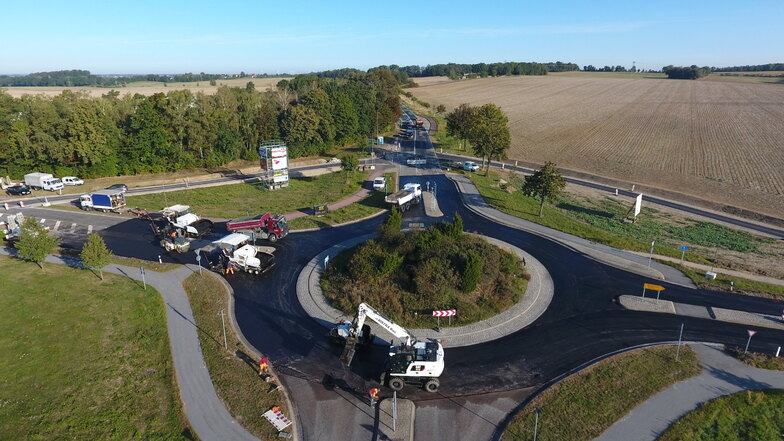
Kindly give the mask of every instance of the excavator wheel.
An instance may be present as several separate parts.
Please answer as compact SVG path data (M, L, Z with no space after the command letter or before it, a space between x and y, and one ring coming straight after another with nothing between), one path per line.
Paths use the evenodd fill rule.
M429 380L424 384L424 388L427 392L434 393L438 391L440 384L439 380L434 378Z
M389 386L392 390L397 391L399 391L403 389L405 382L401 379L396 377L392 377L389 381Z

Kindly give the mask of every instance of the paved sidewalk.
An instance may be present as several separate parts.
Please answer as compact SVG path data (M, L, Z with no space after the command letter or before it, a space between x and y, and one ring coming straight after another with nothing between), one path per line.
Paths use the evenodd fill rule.
M478 214L501 224L542 236L560 243L605 264L646 276L693 288L696 287L691 280L675 268L653 261L648 267L648 258L600 244L507 214L490 206L483 198L474 184L465 176L453 174L446 174L450 179L456 183L464 203L470 209Z
M525 251L496 239L485 237L490 243L516 254L524 261L531 276L525 295L519 302L507 310L489 319L468 325L449 327L447 318L441 321L442 328L438 332L433 329L410 329L411 333L421 340L432 339L444 340L444 347L466 346L493 340L518 331L531 324L547 309L554 294L554 285L549 273L539 261ZM342 251L376 236L372 234L357 237L334 246L322 252L311 260L300 273L297 280L297 293L298 299L306 313L323 326L330 327L341 320L352 319L330 306L323 295L319 282L326 258L332 258ZM385 338L388 343L392 337L387 331L373 323L368 323L378 338Z
M170 272L162 273L146 270L146 283L157 290L163 299L166 309L167 327L175 374L182 404L190 426L201 441L243 440L251 441L257 439L239 424L229 413L223 403L217 395L202 355L195 322L190 304L182 283L186 278L199 270L195 265L187 265ZM142 277L139 268L110 264L102 269L106 272L126 276L141 285ZM56 264L64 264L71 267L84 268L79 258L55 255L48 255L46 262ZM15 256L15 249L2 247L0 254Z
M681 262L681 259L654 254L652 258L677 263L706 272L711 271L716 273L723 274L730 276L752 280L780 286L784 286L784 280L774 278L746 272L727 269L686 261ZM630 252L647 258L648 254L639 252L630 251Z
M759 369L751 367L726 354L719 347L702 344L692 344L703 367L703 372L699 375L680 382L658 393L634 409L610 427L594 441L654 441L679 419L702 404L715 398L745 390L754 390L774 388L780 389L784 388L784 376L781 371Z

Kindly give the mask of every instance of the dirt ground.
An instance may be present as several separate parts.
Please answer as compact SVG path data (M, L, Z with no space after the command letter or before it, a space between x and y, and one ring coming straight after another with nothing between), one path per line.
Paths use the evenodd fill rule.
M618 181L625 188L634 185L661 189L712 204L712 208L722 210L724 205L740 208L779 218L784 211L784 105L784 85L741 82L668 80L648 75L603 76L579 73L556 74L539 77L507 77L452 81L439 77L416 79L421 87L406 89L433 106L443 103L449 110L464 102L474 105L493 103L500 106L508 115L513 141L508 157L538 164L551 160L565 169Z
M85 91L92 97L100 97L112 90L118 90L121 95L138 93L147 96L157 93L165 93L174 90L188 89L195 93L202 92L209 95L215 93L220 86L243 87L250 81L254 83L256 90L261 91L273 88L282 78L240 78L236 79L216 80L216 86L211 86L209 81L178 83L168 83L152 82L134 82L125 87L12 87L2 88L13 97L18 98L25 94L52 96L59 95L64 90Z

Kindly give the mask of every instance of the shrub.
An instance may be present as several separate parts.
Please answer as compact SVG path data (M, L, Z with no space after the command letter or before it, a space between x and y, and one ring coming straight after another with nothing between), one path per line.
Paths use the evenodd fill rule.
M472 252L469 254L465 264L465 268L462 277L460 288L463 293L470 293L475 291L482 275L482 261L476 253Z

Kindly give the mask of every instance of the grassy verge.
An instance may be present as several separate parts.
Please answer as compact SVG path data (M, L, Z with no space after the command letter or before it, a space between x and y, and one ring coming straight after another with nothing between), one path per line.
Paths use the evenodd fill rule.
M739 348L731 348L727 351L734 357L750 366L763 369L776 370L780 370L784 371L784 358L774 356L767 354L752 352L745 353Z
M521 178L517 176L509 176L510 184L503 180L498 173L492 172L487 176L483 173L468 173L470 178L490 205L506 213L561 231L599 243L617 248L635 251L647 252L655 240L655 253L677 258L681 257L680 245L689 244L692 251L695 246L720 248L741 252L758 253L760 244L771 242L745 232L702 221L671 219L672 215L650 208L644 208L636 224L625 223L620 220L628 208L627 204L611 197L595 200L579 200L566 192L555 205L545 204L543 217L538 217L539 203L516 190L509 192L510 188L519 187ZM693 262L710 264L709 259L689 250L685 255L685 259Z
M111 264L130 266L131 267L143 267L147 270L159 272L168 272L177 269L181 264L169 263L162 263L129 257L119 256L113 255L111 258ZM80 257L81 250L68 248L60 248L58 253L65 256Z
M266 189L262 183L247 183L185 190L127 197L128 205L141 207L150 211L157 211L168 205L179 204L190 205L195 213L205 217L230 218L268 212L279 214L300 210L309 210L316 204L333 202L356 192L367 177L369 172L355 172L348 182L344 173L330 173L318 176L292 179L288 188L272 191Z
M559 440L579 441L592 439L598 436L618 419L656 393L679 381L698 374L701 369L695 354L689 346L681 346L679 362L675 362L675 348L671 346L646 348L622 354L599 363L567 379L544 392L517 415L504 434L503 440L531 440L533 435L536 407L541 409L538 428L538 441Z
M135 281L107 273L103 282L90 272L47 263L42 271L34 264L0 256L0 280L10 281L1 297L0 318L3 328L0 338L0 433L3 439L89 440L102 439L130 440L135 439L192 439L183 421L172 368L164 309L159 294L149 287L146 292Z
M201 274L195 273L184 282L184 286L189 296L195 319L200 331L199 336L203 354L212 380L219 395L229 411L243 426L256 436L263 440L279 439L274 427L261 415L273 406L280 406L288 417L292 416L290 411L285 408L283 394L275 389L276 383L262 381L258 374L258 359L251 355L239 340L229 325L229 319L225 316L229 353L224 348L223 331L220 312L228 307L227 298L228 294L223 284L211 272Z
M686 440L693 441L744 441L748 440L763 441L780 441L784 432L784 390L765 390L763 391L745 391L712 400L679 420L657 440L664 441Z
M784 296L784 286L770 284L763 282L730 276L718 273L716 279L707 279L702 271L675 263L666 261L660 261L661 263L672 266L682 272L692 280L698 287L708 289L720 289L725 291L729 291L732 281L733 291L739 294Z
M367 217L386 209L388 205L384 202L385 196L384 192L372 191L371 195L355 203L329 213L321 217L311 216L297 218L288 222L290 229L295 230L299 230L315 228L321 228L333 225L338 225ZM385 173L384 175L389 183L393 183L395 178L395 173Z

